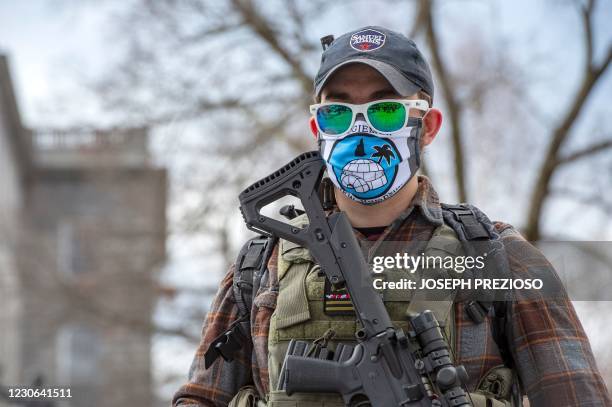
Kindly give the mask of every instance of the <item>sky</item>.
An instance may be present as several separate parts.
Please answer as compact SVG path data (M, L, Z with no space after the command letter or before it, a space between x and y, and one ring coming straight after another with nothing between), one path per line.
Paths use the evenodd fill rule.
M83 84L103 71L106 62L113 53L113 47L108 44L107 29L108 13L112 13L116 2L99 2L100 6L92 7L77 2L56 0L49 1L38 0L25 2L11 1L0 1L0 52L8 54L14 79L18 101L24 122L30 126L43 125L49 122L62 124L74 119L75 114L64 112L64 117L57 117L56 112L65 103L63 99L70 98L70 106L89 106L88 100L92 98Z
M21 110L26 122L34 124L50 121L64 121L61 117L49 118L49 112L55 112L55 106L62 106L62 98L78 96L81 100L76 105L87 106L92 95L83 89L83 83L104 71L105 65L117 55L110 41L112 32L112 15L127 3L109 0L96 2L94 7L90 1L77 2L69 0L38 0L21 2L0 0L0 50L9 54L13 68ZM566 28L578 23L575 13L569 7L557 7L566 0L514 1L448 0L440 4L439 12L443 20L455 28L463 29L475 26L501 38L512 38L505 43L513 45L513 56L525 63L537 58L557 58L560 62L554 65L556 78L565 78L569 83L577 74L575 60L583 58L577 49L577 39L573 37L574 31ZM409 8L388 6L390 13L381 6L372 14L369 4L385 4L362 1L353 1L353 17L338 19L333 9L316 24L322 28L311 34L315 38L325 32L337 34L364 24L380 24L399 29L411 18ZM599 7L597 15L597 35L603 38L612 39L612 26L603 22L612 20L612 8L608 1L606 7ZM448 40L453 41L453 29L441 30ZM544 79L554 72L534 72ZM600 41L599 51L605 47L605 41ZM561 53L556 50L561 47L567 51ZM338 9L345 13L346 9L341 5Z
M111 15L119 10L126 3L119 1L82 2L67 0L53 0L13 1L1 0L0 5L0 53L8 54L21 113L27 126L65 125L87 119L97 119L101 114L96 107L95 97L84 84L101 74L118 53L119 49L111 42L113 31ZM568 2L564 0L541 0L536 2L527 0L507 1L448 0L442 3L439 11L445 24L441 32L446 41L455 41L454 29L469 30L473 27L499 37L500 43L512 47L511 55L520 66L534 66L530 74L534 81L533 96L546 101L542 108L546 115L554 116L564 109L568 102L555 96L551 81L558 81L558 88L566 90L575 85L583 55L579 50L579 40L571 29L579 22L570 8L557 6ZM314 39L329 33L339 34L362 25L377 24L395 28L404 27L411 17L406 8L397 11L391 3L364 1L350 2L351 6L335 6L315 24L316 29L310 34ZM207 279L197 266L198 255L174 243L171 238L168 244L172 261L164 278L170 281L191 281L196 284L205 283ZM156 342L153 351L157 355L171 355L172 357L155 357L158 369L165 370L174 368L186 372L193 350L181 343ZM596 44L596 53L600 54L612 39L612 25L604 23L612 20L612 2L606 0L597 13L597 37L605 39ZM612 81L609 73L604 83L596 92L596 102L589 106L595 115L597 111L608 112L609 98L604 96L612 93ZM584 325L593 336L599 327L590 320ZM553 58L555 62L542 67L536 62L542 58ZM597 342L594 346L603 347L604 343Z

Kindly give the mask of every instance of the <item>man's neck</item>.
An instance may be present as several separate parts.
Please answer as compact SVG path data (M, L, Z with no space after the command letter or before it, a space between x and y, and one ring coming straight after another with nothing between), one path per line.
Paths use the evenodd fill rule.
M418 189L418 180L415 175L395 196L375 205L364 205L354 201L344 195L342 192L335 188L335 196L338 208L346 213L353 227L359 228L385 226L391 224L411 203Z

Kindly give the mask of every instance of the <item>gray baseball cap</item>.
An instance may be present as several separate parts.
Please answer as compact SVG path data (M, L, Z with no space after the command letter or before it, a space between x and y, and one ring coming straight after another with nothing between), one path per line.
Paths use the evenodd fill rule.
M431 72L428 64L414 42L402 34L382 27L374 26L368 26L345 34L334 40L323 52L320 67L314 81L315 95L319 97L321 91L329 79L337 70L346 65L354 63L366 64L375 69L388 80L391 85L400 95L405 96L411 95L421 90L425 92L433 98L434 87Z

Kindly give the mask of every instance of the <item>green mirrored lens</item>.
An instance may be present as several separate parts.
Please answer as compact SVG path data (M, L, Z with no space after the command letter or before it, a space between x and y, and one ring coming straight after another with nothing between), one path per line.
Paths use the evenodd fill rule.
M320 130L325 133L331 135L335 135L343 133L349 129L352 119L352 111L348 106L334 104L318 107L316 115L316 119Z
M367 112L369 121L374 128L382 132L391 132L399 130L404 125L406 118L406 110L403 104L396 102L381 102L372 105L369 107Z

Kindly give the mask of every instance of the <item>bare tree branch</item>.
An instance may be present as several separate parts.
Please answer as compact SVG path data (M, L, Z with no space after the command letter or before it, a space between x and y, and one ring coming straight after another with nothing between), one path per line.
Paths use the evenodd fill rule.
M461 115L462 105L455 94L454 87L450 74L442 57L442 53L438 37L436 23L433 13L434 0L421 0L419 15L423 16L425 22L426 36L432 56L433 67L438 74L438 78L444 95L450 118L451 134L454 152L454 163L459 202L467 202L466 171L464 161L463 140L463 136L461 128Z
M557 161L557 165L561 165L573 162L580 159L584 158L611 148L612 148L612 140L608 140L598 143L594 144L581 150L572 153L564 157L559 157Z
M599 193L590 194L586 195L578 192L574 190L567 188L558 187L551 191L551 195L554 195L558 197L563 197L570 198L582 204L595 207L601 209L604 213L608 213L612 212L612 201L607 201L603 195Z
M587 0L587 4L585 6L581 6L580 9L583 25L583 29L585 48L585 57L586 69L590 69L593 58L593 35L592 18L592 14L594 6L594 0Z
M525 224L525 233L528 240L535 241L540 237L540 221L544 203L549 194L551 180L560 163L558 156L561 148L568 138L592 91L598 81L609 66L612 59L612 46L604 59L598 66L593 60L587 61L581 85L570 106L563 118L554 130L534 187ZM583 27L585 31L590 32L592 21L592 11L595 1L590 1L584 14ZM593 58L593 39L591 34L585 34L585 44L587 55Z
M312 78L303 68L300 61L291 54L280 42L278 33L274 28L272 23L256 10L252 0L232 0L232 3L240 13L245 23L285 61L291 68L295 78L300 82L302 87L305 92L311 92L312 88Z
M428 19L427 14L427 9L424 5L422 1L417 4L415 16L408 38L412 38L416 37L418 33L424 29L423 25L426 24Z

